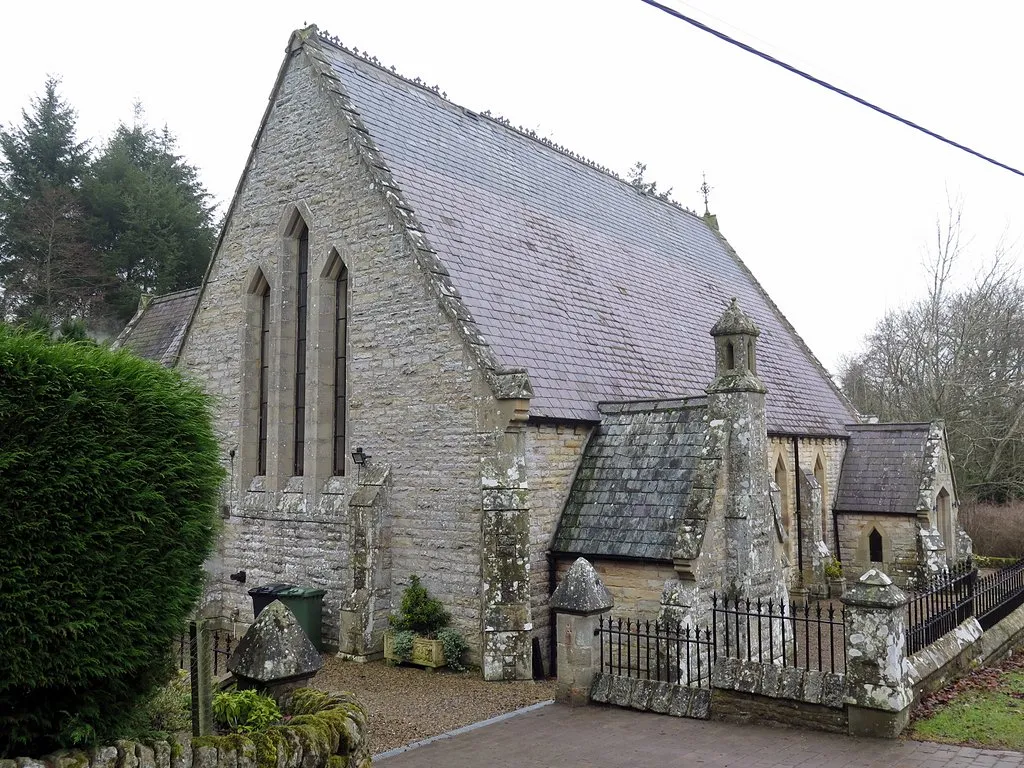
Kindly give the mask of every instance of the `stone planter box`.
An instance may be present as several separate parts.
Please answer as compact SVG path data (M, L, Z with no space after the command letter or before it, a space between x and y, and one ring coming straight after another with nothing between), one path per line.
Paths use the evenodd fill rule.
M389 630L384 633L384 659L396 662L406 662L426 667L432 669L446 666L446 661L440 641L416 636L413 641L412 657L404 660L394 653L393 632Z
M829 594L830 598L835 599L841 598L843 596L845 589L845 579L841 577L837 579L831 578L829 580Z

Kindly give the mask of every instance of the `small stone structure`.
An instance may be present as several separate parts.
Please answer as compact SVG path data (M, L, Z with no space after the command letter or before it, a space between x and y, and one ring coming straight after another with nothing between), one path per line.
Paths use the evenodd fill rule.
M767 426L765 404L766 388L757 374L757 342L760 332L753 320L740 309L735 298L710 331L715 343L716 377L708 387L707 424L704 443L672 553L677 579L665 583L660 617L686 624L708 624L714 593L734 598L764 599L784 603L787 593L782 564L784 535L777 526L769 489ZM782 652L781 635L772 646ZM772 633L782 629L773 625Z
M256 688L276 697L300 686L322 668L323 660L293 614L282 602L275 600L262 611L256 621L238 643L227 664L229 671L233 673L240 688Z
M551 597L550 607L556 612L557 652L558 665L556 692L556 700L573 705L586 704L595 673L600 669L599 645L596 640L596 631L600 617L608 613L613 606L613 599L591 564L582 557L576 560Z
M885 573L872 569L848 587L842 600L847 607L845 623L847 655L847 697L850 735L896 737L908 723L913 696L906 653L906 606L908 597Z

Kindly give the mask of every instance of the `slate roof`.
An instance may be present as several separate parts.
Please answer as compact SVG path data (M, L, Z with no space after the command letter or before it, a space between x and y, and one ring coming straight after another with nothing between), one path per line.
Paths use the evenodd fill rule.
M127 347L142 357L156 361L168 367L174 365L180 352L186 326L196 305L199 287L142 300L136 314L116 340L114 347Z
M609 404L601 404L602 420L588 443L557 530L552 548L554 552L586 555L669 560L704 440L706 401L702 398L689 400Z
M467 308L504 366L526 366L534 389L530 416L598 420L597 402L700 395L714 377L714 346L709 331L733 296L761 329L758 372L768 388L768 429L775 433L841 435L855 415L830 379L727 243L698 216L640 192L624 181L493 119L477 114L321 38L317 44L337 80L328 86L343 91L364 123L381 156L458 289Z
M899 514L915 514L924 467L924 455L930 424L877 424L849 426L850 435L840 475L835 505L836 511Z

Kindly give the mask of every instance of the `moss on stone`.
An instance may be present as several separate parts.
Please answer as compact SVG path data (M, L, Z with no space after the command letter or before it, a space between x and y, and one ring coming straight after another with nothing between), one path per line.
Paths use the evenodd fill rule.
M260 733L255 733L250 736L255 749L255 761L258 768L277 768L279 751L287 754L290 749L280 730L276 727ZM280 749L283 744L285 749Z

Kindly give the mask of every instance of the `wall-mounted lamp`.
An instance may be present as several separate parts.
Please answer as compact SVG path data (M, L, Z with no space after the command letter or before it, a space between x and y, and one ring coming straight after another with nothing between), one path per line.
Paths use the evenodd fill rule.
M357 465L357 483L361 483L361 468L367 463L371 457L369 454L365 453L362 447L357 447L357 449L351 453L352 460Z

